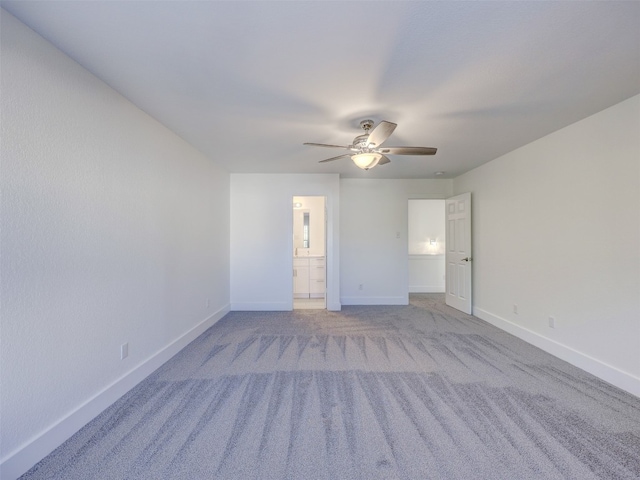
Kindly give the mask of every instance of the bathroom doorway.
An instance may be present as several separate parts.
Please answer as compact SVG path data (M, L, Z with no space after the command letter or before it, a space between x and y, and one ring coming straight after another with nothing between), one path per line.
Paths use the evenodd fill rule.
M444 293L446 288L445 275L446 266L445 259L445 199L410 199L408 207L408 230L409 276L408 283L409 293Z
M326 309L326 210L325 206L326 200L324 196L293 196L293 205L293 309Z

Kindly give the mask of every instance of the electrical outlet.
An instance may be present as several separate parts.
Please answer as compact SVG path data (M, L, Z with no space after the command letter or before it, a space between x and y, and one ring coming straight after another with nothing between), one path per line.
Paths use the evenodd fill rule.
M359 289L361 291L363 290L364 286L364 284L359 284L358 290Z
M513 306L513 312L514 314L518 314L518 307L515 303Z
M129 346L128 348L128 342L121 345L121 360L124 360L128 355Z
M548 319L548 323L550 328L555 328L555 318L551 316Z
M396 231L396 238L399 239L401 238L401 234L400 231Z

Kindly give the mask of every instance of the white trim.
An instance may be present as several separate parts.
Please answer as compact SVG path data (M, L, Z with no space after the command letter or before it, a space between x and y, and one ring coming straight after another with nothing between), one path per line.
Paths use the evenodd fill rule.
M603 380L640 398L640 378L619 369L539 334L498 316L477 307L473 307L473 315L543 350Z
M403 296L401 297L341 297L341 304L344 305L408 305L408 297Z
M330 311L341 311L342 306L341 303L337 302L333 302L329 303L328 300L326 304L327 306L327 310Z
M68 439L94 418L124 395L205 331L226 315L229 311L228 304L155 353L118 379L90 398L66 416L7 455L0 462L0 477L4 480L14 480L27 471Z

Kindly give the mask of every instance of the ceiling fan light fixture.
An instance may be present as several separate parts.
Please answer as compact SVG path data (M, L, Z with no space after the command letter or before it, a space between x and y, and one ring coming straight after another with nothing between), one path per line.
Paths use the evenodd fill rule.
M366 134L355 137L352 144L347 146L317 143L303 143L307 145L320 147L345 149L354 153L347 153L322 160L319 163L329 162L348 157L350 157L357 167L364 170L368 170L378 165L384 165L391 161L385 154L398 155L434 155L438 149L431 147L380 147L386 141L396 128L397 124L383 120L376 127L371 130L374 124L372 120L363 120L360 124Z
M351 156L351 158L356 165L363 170L367 170L374 167L378 164L382 157L382 155L378 153L360 153L355 155Z

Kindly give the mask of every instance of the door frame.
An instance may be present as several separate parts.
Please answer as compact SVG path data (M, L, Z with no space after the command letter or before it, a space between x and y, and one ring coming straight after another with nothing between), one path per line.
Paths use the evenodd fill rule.
M408 305L409 303L409 263L408 242L408 206L410 200L445 200L448 198L446 193L410 193L407 197L406 207L405 214L406 232L405 237L407 240L405 243L406 253L406 299ZM445 267L445 286L446 284L446 269Z
M411 205L411 201L421 200L428 201L438 201L443 202L442 205L443 210L445 209L445 205L446 199L443 195L441 198L422 198L410 197L407 202L408 206ZM445 274L444 283L442 286L443 290L433 290L432 293L443 293L446 288L446 265L443 252L442 256L442 260L444 262L444 276ZM408 258L408 274L410 279L411 269L411 263L413 254L407 252ZM426 290L419 292L411 291L411 282L408 282L409 294L414 293L429 293L431 290ZM409 240L410 219L408 219L407 224L407 239ZM446 219L443 219L442 229L445 230L446 226ZM423 261L426 258L422 258ZM445 246L446 248L446 241Z
M292 208L291 213L291 229L290 240L291 238L292 277L294 271L293 264L293 260L296 249L295 250L294 238L295 234L294 229L295 225L294 216L296 209L294 205L296 197L308 197L323 198L323 206L322 210L324 227L324 235L322 236L325 263L324 274L324 305L323 309L327 310L329 303L328 297L329 291L329 267L330 249L328 243L329 217L329 210L328 208L329 200L327 195L317 194L294 194L291 198L291 204ZM293 305L295 300L293 287L291 293L291 309L294 309ZM308 208L302 207L302 211L309 211ZM292 285L295 280L292 279Z

